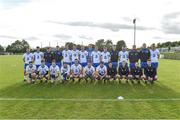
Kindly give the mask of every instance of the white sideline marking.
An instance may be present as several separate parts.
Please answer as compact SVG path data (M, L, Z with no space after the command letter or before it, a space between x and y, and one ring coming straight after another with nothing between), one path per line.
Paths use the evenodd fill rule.
M88 99L84 98L85 99L81 98L80 99L78 98L74 98L70 99L66 98L0 98L0 101L89 101L89 102L93 101L91 102L96 101L102 101L107 102L105 101L109 102L108 101L112 102L115 101L121 101L119 102L126 101L132 101L136 102L147 101L180 101L180 98L173 98L161 99L155 98L139 99L125 99L121 100L115 99L90 99L86 98Z

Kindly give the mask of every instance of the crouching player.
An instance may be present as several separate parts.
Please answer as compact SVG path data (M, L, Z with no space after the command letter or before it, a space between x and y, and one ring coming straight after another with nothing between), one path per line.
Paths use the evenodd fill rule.
M70 66L67 64L65 62L61 68L61 74L62 84L69 78L70 74Z
M59 68L56 64L56 62L53 58L52 63L52 65L50 67L50 76L51 82L53 85L58 78L59 76Z
M36 78L36 66L32 64L34 63L31 61L30 60L29 65L27 65L25 72L25 76L27 77L25 77L28 83L34 83Z
M45 66L45 60L41 60L41 65L38 67L37 72L37 79L39 79L41 83L45 78L46 83L48 79L48 77L49 68L48 68L46 64Z
M131 71L130 79L133 80L137 80L140 85L140 81L142 78L142 70L139 66L139 63L137 62L136 61L135 66L134 68L131 68L130 73ZM132 82L133 84L133 81Z
M101 63L100 61L100 65L96 68L96 72L97 76L96 74L96 80L104 80L104 83L107 79L107 68L102 61Z
M93 67L91 62L88 62L88 64L84 69L84 77L87 83L88 81L87 82L88 78L92 81L91 82L94 80L95 68Z
M117 69L113 67L112 62L111 61L108 65L107 72L107 79L109 80L114 79L112 80L116 80L117 76Z
M149 82L153 84L154 81L157 80L156 69L151 66L151 62L149 59L147 62L147 66L144 70L145 78L145 83Z
M80 81L83 77L82 72L82 67L79 63L78 59L75 59L75 63L71 66L71 72L70 79L74 82L77 77L79 79L79 83Z
M129 68L126 61L122 61L122 62L118 69L118 72L120 76L119 75L120 80L122 79L126 79L126 82L128 82ZM120 82L121 82L122 81L120 81Z

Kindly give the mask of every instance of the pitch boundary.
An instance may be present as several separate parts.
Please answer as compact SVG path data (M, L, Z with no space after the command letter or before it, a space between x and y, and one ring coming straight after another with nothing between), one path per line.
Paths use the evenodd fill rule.
M149 101L180 101L180 98L162 98L164 99L160 98L149 98L145 99L147 98L143 99L97 99L81 98L0 98L0 101L72 101L76 102L80 101L78 102L82 101L83 103L83 101L88 102L100 101L105 102L120 102L127 101L132 102L130 101L134 102L138 102Z

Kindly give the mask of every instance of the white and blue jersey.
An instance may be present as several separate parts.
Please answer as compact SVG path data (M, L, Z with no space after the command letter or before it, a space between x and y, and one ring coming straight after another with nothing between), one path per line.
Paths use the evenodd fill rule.
M160 53L158 49L154 49L156 50L150 50L150 55L152 66L153 68L157 68L158 66L158 57Z
M41 61L43 58L43 53L41 52L36 52L32 55L34 55L34 61L37 68L41 65Z
M79 54L79 60L82 67L85 67L87 64L88 52L86 51L80 51Z
M82 67L79 63L78 65L73 64L71 67L71 71L72 71L74 75L78 75L81 74Z
M95 71L95 69L92 65L91 67L86 66L84 69L84 73L88 76L92 76Z
M103 61L105 65L108 66L108 62L110 61L110 53L108 52L101 52L102 63Z
M68 75L70 74L70 66L68 64L66 68L63 66L61 68L61 74L62 80L66 80Z
M62 53L63 58L63 62L69 65L71 65L71 51L69 50L63 50Z
M95 68L99 65L100 61L101 55L100 51L93 51L91 55L93 64L93 68L94 66Z
M43 66L39 66L37 72L38 70L39 75L47 75L49 70L49 68L45 65Z
M24 64L24 68L25 70L28 64L29 66L29 62L32 61L33 61L34 58L32 53L26 53L23 55Z
M79 50L71 50L71 54L72 64L74 64L76 58L77 59L79 60Z
M100 76L104 76L105 74L106 72L107 74L107 67L105 65L102 67L99 65L96 70L99 74Z

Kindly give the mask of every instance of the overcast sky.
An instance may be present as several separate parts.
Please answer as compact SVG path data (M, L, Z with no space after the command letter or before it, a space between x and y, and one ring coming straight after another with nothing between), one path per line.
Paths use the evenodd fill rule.
M153 43L169 41L180 41L180 4L179 0L0 0L0 45L6 46L11 43L18 39L24 39L28 41L32 47L38 46L42 42L43 46L48 46L49 42L51 42L51 46L56 46L58 41L59 45L63 45L67 42L73 42L77 44L82 44L86 45L90 43L94 43L98 39L104 38L106 40L111 39L115 45L118 40L125 40L129 48L133 45L133 18L137 18L137 45L138 47L142 45L142 43L146 43L149 45Z

